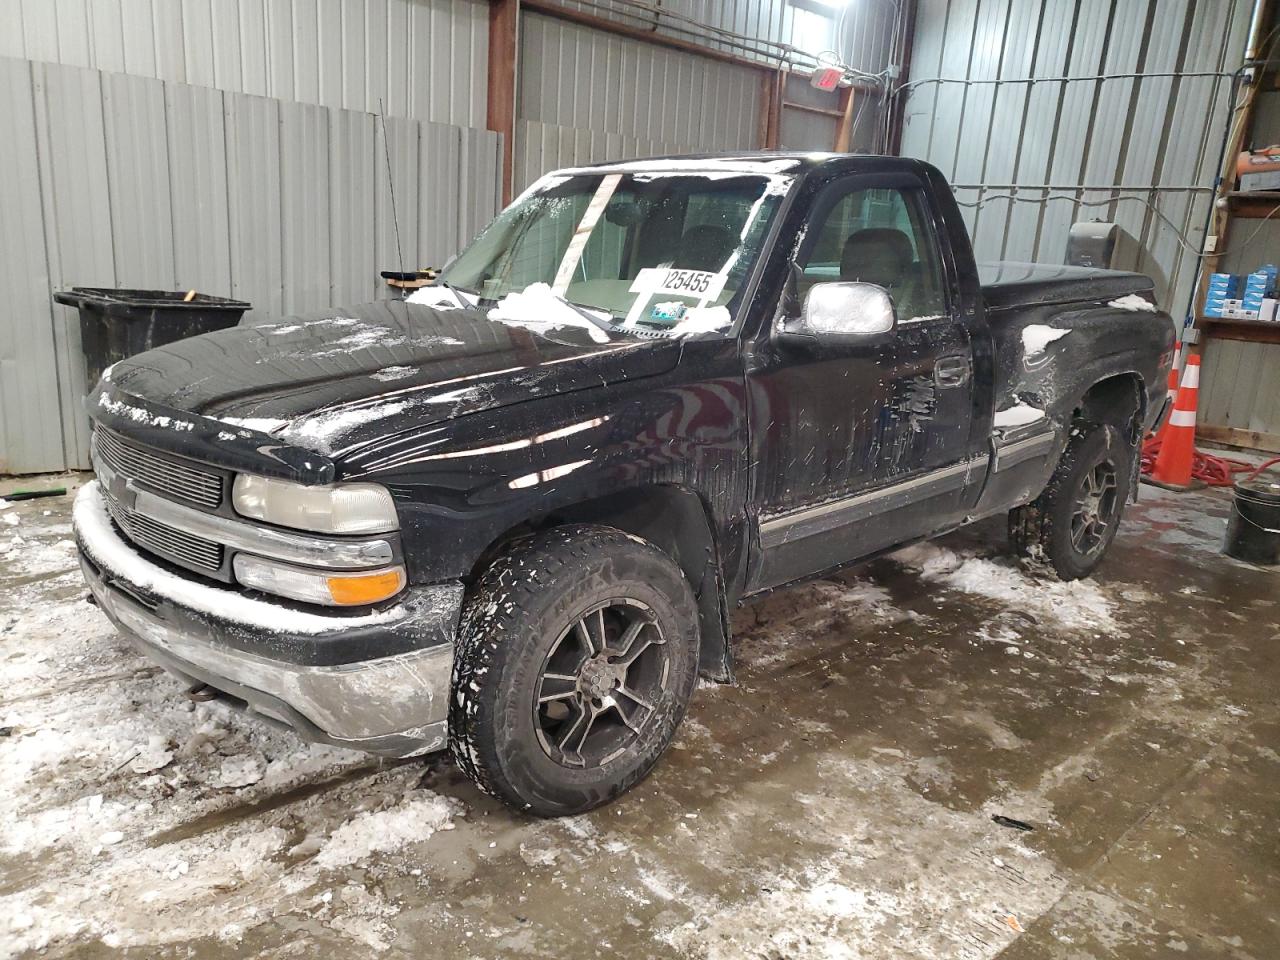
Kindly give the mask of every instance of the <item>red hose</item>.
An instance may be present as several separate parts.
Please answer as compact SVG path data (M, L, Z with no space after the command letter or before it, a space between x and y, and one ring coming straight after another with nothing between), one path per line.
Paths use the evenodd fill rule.
M1235 483L1234 474L1252 472L1249 480L1268 467L1280 461L1280 458L1276 458L1255 469L1253 464L1229 458L1219 457L1196 450L1194 454L1192 477L1205 483L1210 486L1231 486ZM1162 442L1156 436L1151 436L1144 442L1141 453L1141 470L1143 474L1151 474Z

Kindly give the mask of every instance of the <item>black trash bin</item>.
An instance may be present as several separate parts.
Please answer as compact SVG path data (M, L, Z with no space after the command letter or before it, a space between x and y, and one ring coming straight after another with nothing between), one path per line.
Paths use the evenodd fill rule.
M187 292L77 287L71 290L54 293L54 301L78 308L87 387L92 389L106 368L117 361L158 346L196 335L235 326L251 303L196 293L189 301Z

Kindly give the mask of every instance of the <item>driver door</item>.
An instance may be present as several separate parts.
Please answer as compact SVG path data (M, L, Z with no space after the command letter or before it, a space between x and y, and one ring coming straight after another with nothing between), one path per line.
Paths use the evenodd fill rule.
M981 474L982 460L969 460L973 400L972 353L969 331L959 310L950 259L939 240L937 214L923 185L911 175L852 175L832 181L817 193L809 222L796 248L793 296L783 296L774 326L803 307L805 295L817 282L860 281L884 286L894 300L898 319L893 333L837 345L789 346L762 332L748 369L753 474L751 502L757 512L758 550L748 590L763 589L815 574L952 525L959 517L964 487Z

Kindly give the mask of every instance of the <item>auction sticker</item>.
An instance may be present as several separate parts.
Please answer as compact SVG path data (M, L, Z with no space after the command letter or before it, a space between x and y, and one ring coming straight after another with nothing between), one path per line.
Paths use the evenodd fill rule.
M630 288L630 292L653 294L657 293L679 295L714 301L722 292L728 277L722 273L671 268L646 268L640 270Z

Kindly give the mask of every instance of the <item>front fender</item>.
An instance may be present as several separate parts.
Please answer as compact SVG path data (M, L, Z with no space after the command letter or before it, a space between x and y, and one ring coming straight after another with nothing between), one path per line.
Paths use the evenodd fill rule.
M676 486L696 493L705 504L718 541L729 529L738 530L746 499L746 409L742 377L722 376L691 383L627 384L527 402L437 425L342 465L343 478L370 478L387 485L396 499L411 582L427 583L468 576L489 547L509 531L588 500L642 487Z

